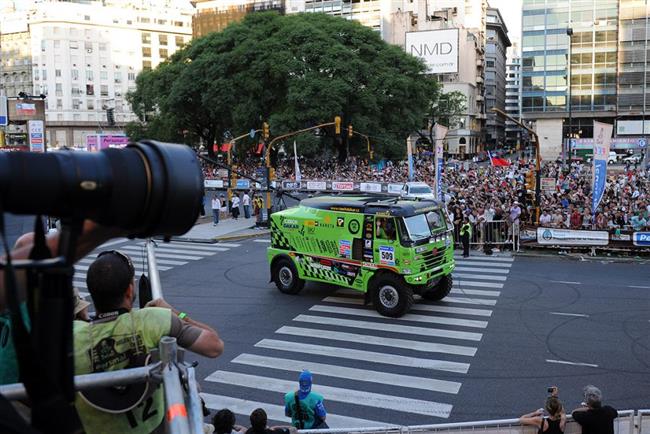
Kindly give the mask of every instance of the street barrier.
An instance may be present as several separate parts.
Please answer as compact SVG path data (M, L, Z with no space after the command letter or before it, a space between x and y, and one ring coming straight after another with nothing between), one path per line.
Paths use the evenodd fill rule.
M515 241L518 230L515 231L515 236L513 236L513 225L509 222L505 220L500 220L496 221L482 222L472 224L472 234L470 240L470 248L483 247L489 245L502 248L508 246L514 250L516 246ZM456 246L462 248L462 242L460 236L460 224L454 226L454 240Z
M589 248L603 250L626 250L640 252L650 252L650 231L635 231L627 229L601 230L592 230L582 229L578 230L561 228L526 226L520 230L521 246L535 248L557 248L580 249Z
M432 425L398 426L375 427L347 429L299 430L299 434L432 434L436 433L471 434L537 434L538 428L531 426L524 426L520 424L519 419L504 419L498 420L436 424ZM642 434L642 425L639 421L643 420L645 430L650 429L650 410L639 410L638 422L635 426L635 410L624 410L618 412L619 416L614 422L614 434ZM579 424L568 415L564 434L580 434L582 430ZM644 434L649 432L644 430Z
M650 409L643 409L638 411L638 415L637 424L638 430L636 434L646 434L650 433Z

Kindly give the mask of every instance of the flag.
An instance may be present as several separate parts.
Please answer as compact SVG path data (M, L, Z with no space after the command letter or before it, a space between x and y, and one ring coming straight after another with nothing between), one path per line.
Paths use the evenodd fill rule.
M263 153L264 143L262 142L260 142L257 147L256 151L256 155L261 155Z
M296 141L294 140L294 150L295 170L295 181L300 183L301 179L301 175L298 160L296 146Z
M508 160L501 158L495 157L494 158L488 150L488 156L490 160L492 166L496 166L505 167L510 166L510 162Z
M412 151L412 146L410 138L408 139L407 140L407 147L408 169L408 179L409 181L413 181L414 175L413 158Z
M444 197L442 191L442 176L444 152L443 141L448 131L448 128L438 124L435 124L435 154L434 156L436 169L435 171L436 199L444 201Z
M221 146L221 152L228 152L231 148L231 143L227 142L229 143L223 143Z
M607 164L609 156L611 138L613 129L613 125L594 121L594 133L592 185L592 215L595 213L604 193L606 185L607 168Z

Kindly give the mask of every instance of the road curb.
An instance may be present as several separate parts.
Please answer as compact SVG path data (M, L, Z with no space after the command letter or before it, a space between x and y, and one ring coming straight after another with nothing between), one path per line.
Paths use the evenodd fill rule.
M241 234L227 235L219 237L214 237L214 242L219 243L217 242L228 241L239 240L250 239L268 235L271 231L260 231L259 233L245 234Z
M598 262L605 261L619 263L637 263L642 264L650 262L650 258L636 257L625 258L623 257L601 256L590 256L587 254L583 255L567 254L561 254L558 252L551 253L533 252L519 252L514 255L518 257L545 258L560 258L577 261L589 261L593 262L598 261Z

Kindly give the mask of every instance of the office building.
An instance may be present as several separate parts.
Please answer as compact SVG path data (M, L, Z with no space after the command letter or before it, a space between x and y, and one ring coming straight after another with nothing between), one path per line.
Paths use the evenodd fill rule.
M521 59L516 50L508 49L508 54L506 68L505 112L517 120L521 117L520 83L521 69ZM506 119L505 124L505 141L506 147L514 149L522 143L522 132L520 127L511 120Z
M485 91L486 113L485 143L488 149L494 149L503 147L505 143L505 117L493 111L492 108L496 108L502 111L506 110L506 53L511 44L506 26L498 9L488 7L487 12L485 62Z
M0 83L11 97L16 97L21 89L28 94L46 96L46 127L48 147L84 147L88 136L107 132L120 133L126 123L136 119L126 98L128 92L135 89L136 76L143 70L154 68L190 40L193 9L188 2L168 0L106 0L102 2L65 2L51 0L33 3L9 10L0 17L2 35ZM115 126L108 125L107 109L113 109ZM31 66L31 75L20 73L18 67ZM18 86L15 76L21 77ZM15 56L16 50L20 51L20 56Z
M285 3L291 3L292 0L198 0L193 2L196 8L192 23L193 33L194 38L200 37L212 32L217 32L221 31L231 23L240 21L248 14L253 12L268 11L272 10L281 13L285 13Z

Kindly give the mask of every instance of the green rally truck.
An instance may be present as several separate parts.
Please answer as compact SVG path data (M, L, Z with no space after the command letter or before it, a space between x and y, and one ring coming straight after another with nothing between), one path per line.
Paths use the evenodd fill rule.
M357 290L366 294L366 304L371 301L381 315L399 317L410 311L416 293L428 300L440 300L449 294L453 283L451 274L455 266L453 254L453 228L441 203L431 200L410 200L378 195L359 195L355 196L321 196L304 200L296 207L272 214L270 218L271 244L268 250L271 278L281 292L291 294L299 293L307 280L330 283Z

